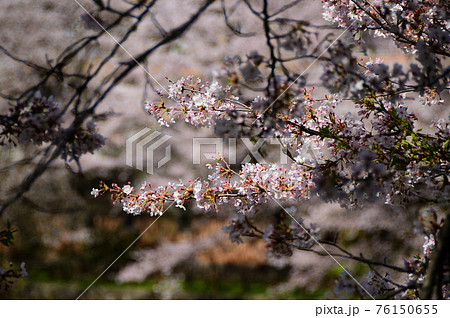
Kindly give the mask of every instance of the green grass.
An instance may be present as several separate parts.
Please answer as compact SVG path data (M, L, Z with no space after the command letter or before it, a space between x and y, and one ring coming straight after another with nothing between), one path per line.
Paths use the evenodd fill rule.
M231 282L223 281L214 282L202 279L195 279L184 282L183 287L185 292L189 295L191 295L195 298L225 298L230 299L253 298L252 296L264 294L270 286L266 284L256 283L250 283L244 284L234 281Z
M196 277L181 282L182 292L179 298L186 299L300 299L324 299L330 290L324 289L312 291L301 288L278 294L268 292L273 285L268 283L248 282L206 279L201 277ZM78 280L70 279L52 279L50 274L45 271L38 271L24 279L18 281L12 294L3 294L0 298L53 299L74 299L94 281L96 277L83 277ZM143 299L155 299L159 297L154 290L154 286L159 283L159 279L152 278L140 283L128 283L118 284L107 278L107 273L105 276L98 280L83 297L85 299L120 298ZM335 277L339 276L340 271L337 269L328 275Z

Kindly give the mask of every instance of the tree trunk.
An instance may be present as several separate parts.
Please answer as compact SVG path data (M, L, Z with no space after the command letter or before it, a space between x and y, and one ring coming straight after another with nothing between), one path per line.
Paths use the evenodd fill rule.
M422 299L432 299L435 293L437 299L442 298L442 281L444 265L445 260L450 256L450 214L447 214L445 221L436 239L436 246L427 270L425 281L422 289L421 296Z

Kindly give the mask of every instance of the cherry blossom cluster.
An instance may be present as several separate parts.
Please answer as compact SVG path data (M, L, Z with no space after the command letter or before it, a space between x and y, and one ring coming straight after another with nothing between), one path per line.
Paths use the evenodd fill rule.
M351 46L341 41L337 41L329 50L330 57L325 59L324 65L324 71L320 79L330 91L346 96L350 93L355 98L359 98L364 97L368 90L386 95L395 100L401 92L405 92L408 75L403 72L402 65L395 63L391 71L388 65L384 64L382 59L376 58L374 59L370 58L366 61L363 59L358 59L352 55ZM417 69L417 77L423 76L423 70L416 65ZM422 81L417 78L416 82Z
M356 73L359 69L358 60L353 56L349 47L341 41L337 41L333 46L329 48L329 59L323 63L324 70L321 76L321 80L330 91L336 93L338 92L342 95L347 95L349 91L357 93L363 89L363 87Z
M448 76L446 76L449 70L444 68L442 62L427 47L423 48L417 56L417 60L420 64L412 63L409 70L403 70L403 66L397 63L390 67L383 63L382 59L376 58L374 59L370 58L366 61L352 56L350 46L338 40L330 50L330 57L323 63L324 69L321 79L325 86L332 92L338 92L345 97L350 93L353 98L358 99L365 98L368 92L384 96L394 101L403 98L405 93L415 92L419 93L423 104L431 106L444 103L441 97L442 90L448 89Z
M432 106L445 103L444 102L444 101L437 92L436 90L428 89L426 89L421 97L423 105L428 106Z
M444 220L439 220L436 210L430 207L427 212L427 218L422 220L424 239L423 250L422 254L416 254L411 260L405 261L404 270L408 275L403 285L393 282L389 273L382 274L376 271L370 271L366 277L362 281L362 288L345 272L335 281L335 293L342 297L357 296L363 298L367 296L366 290L374 297L380 296L385 297L390 294L395 296L395 299L420 299L420 287L424 282L426 275L427 267L431 259L436 243L435 238L438 234ZM448 288L448 283L443 283L442 290L443 294Z
M73 139L65 145L61 155L61 158L67 161L80 159L79 158L83 155L87 153L92 153L96 150L102 147L106 143L106 138L99 134L94 121L88 121L85 128L82 127L77 130Z
M242 214L252 211L255 205L268 202L271 197L282 200L300 200L309 198L309 192L312 186L310 169L302 165L293 164L288 168L275 164L266 165L256 164L246 164L239 173L234 172L227 164L219 162L209 167L215 171L205 180L198 179L193 181L174 183L153 188L150 184L145 184L137 191L129 184L122 187L114 184L110 187L102 183L99 189L92 189L91 193L94 197L107 192L111 192L114 203L122 203L123 210L129 214L138 215L144 212L154 215L163 214L165 202L175 202L177 207L185 209L188 201L195 200L197 207L206 211L217 211L220 204L232 203Z
M374 271L370 271L362 281L362 286L358 285L353 278L350 277L346 272L342 272L339 278L335 281L335 285L334 292L342 298L346 297L357 296L363 299L367 297L367 291L371 296L376 297L384 296L387 294L395 290L395 285L393 285L389 274L387 273L383 275Z
M242 237L247 236L252 236L255 234L254 231L244 214L236 214L227 226L225 226L222 228L224 232L229 234L229 238L231 242L241 244L239 243L243 243Z
M19 103L14 107L10 107L10 113L6 116L1 117L0 146L7 143L28 145L31 144L39 146L45 143L57 142L70 128L64 127L63 112L59 104L55 102L53 97L45 98L38 93L26 103ZM81 155L88 153L92 153L104 145L106 139L98 133L94 121L90 120L86 125L86 128L81 127L75 132L74 137L64 144L61 154L61 158L67 161L79 159Z
M382 59L377 58L359 59L352 55L351 45L338 40L328 51L330 56L323 59L324 72L321 77L322 82L331 92L338 93L347 98L349 94L355 99L360 99L366 97L368 92L386 97L394 101L403 97L405 93L415 92L419 94L424 105L433 105L445 103L440 94L449 87L448 67L444 67L443 58L433 53L432 49L421 43L417 44L418 52L416 56L417 63L411 63L409 70L404 70L402 65L396 63L391 67L383 63Z
M48 98L41 96L39 93L31 98L28 103L22 103L10 108L10 113L2 118L0 136L0 145L6 142L15 144L17 140L20 144L28 144L32 143L37 145L54 140L58 137L63 122L61 109L59 104L54 101L53 97Z
M421 256L418 252L411 260L405 261L405 268L409 274L407 278L407 283L417 286L419 284L423 284L427 273L427 267L432 257L436 244L436 239L445 220L439 217L440 212L432 207L429 207L426 212L424 217L421 218L423 228L422 232L424 236L423 250ZM416 290L407 290L396 297L399 299L420 299L419 295L419 291L416 286ZM448 283L442 285L443 290L448 287Z
M350 114L337 115L335 109L342 101L340 95L334 94L317 101L313 96L313 90L305 91L303 96L290 106L288 114L278 114L275 134L286 141L286 146L292 150L292 163L289 167L273 164L244 164L238 173L230 169L226 162L214 166L216 171L205 180L190 181L188 185L181 182L150 190L145 188L141 194L125 193L117 187L112 189L116 194L115 200L122 203L126 212L136 214L146 211L152 214L162 213L165 201L175 201L180 208L185 208L185 201L195 199L198 207L206 211L217 210L219 205L232 201L239 211L245 213L252 211L254 206L272 200L296 200L308 198L312 189L326 200L337 201L348 207L354 207L365 201L380 201L390 204L404 204L418 197L434 200L447 200L450 189L441 175L437 176L436 170L447 171L450 165L448 156L435 156L447 149L445 144L448 138L448 123L442 120L435 123L436 132L434 136L421 134L415 127L416 116L409 112L404 102L404 93L394 99L373 95L356 102L359 119ZM197 100L197 95L183 92L187 83L183 78L169 87L170 96L184 103L188 100ZM376 73L376 77L383 77L385 67L378 61L369 61L365 68L368 74ZM316 160L306 159L301 156L302 146L311 146L316 152ZM208 96L217 104L214 94L201 92L200 96ZM216 117L216 113L209 113L210 125ZM210 92L212 86L201 87L200 91ZM197 80L190 88L191 93L201 81ZM324 156L322 148L327 148L330 155ZM190 121L196 125L202 125L201 121Z
M449 4L444 1L433 0L337 0L322 0L325 11L323 15L325 19L344 27L348 27L353 31L361 31L368 30L373 31L374 36L387 37L393 37L400 46L410 51L414 51L416 43L420 41L426 42L431 46L438 46L447 50L449 49L449 38L450 24L445 14L449 9Z
M424 230L424 242L422 255L416 254L411 260L405 261L405 270L408 274L405 284L411 288L400 289L401 285L392 282L389 272L382 275L378 272L370 271L367 276L363 281L362 286L373 296L384 296L390 293L395 294L395 299L420 299L419 294L419 287L424 281L426 274L427 265L431 259L432 253L436 244L435 238L441 225L437 215L436 210L430 207L428 210L429 220L423 220ZM335 293L347 297L353 295L357 295L362 298L367 296L366 292L352 279L344 272L335 283ZM443 289L446 288L444 283Z
M274 257L279 258L285 256L291 256L294 249L311 249L315 243L313 236L316 240L320 238L320 229L314 224L306 225L303 218L293 220L287 213L291 214L296 211L295 207L286 208L286 212L276 213L272 223L268 224L264 231L257 228L254 223L243 214L236 214L228 225L223 227L224 231L229 234L230 242L242 243L242 237L258 237L264 239L269 257Z
M168 98L174 101L176 105L172 107L167 107L163 99L164 95L160 92L161 102L157 103L152 103L146 102L145 107L146 111L157 119L160 124L168 127L172 124L179 118L190 124L200 127L203 126L210 127L216 119L222 119L227 115L227 111L237 110L237 105L248 107L239 103L238 98L230 94L230 89L221 90L222 88L217 82L201 84L201 80L197 79L194 83L192 75L186 78L182 78L176 82L171 82L168 86Z
M264 231L263 238L265 240L268 256L278 258L285 256L291 256L293 249L311 249L316 242L320 237L320 230L316 225L311 223L310 226L305 225L303 217L292 221L291 217L282 212L278 217L278 220L268 225ZM289 207L287 210L289 213Z
M450 139L450 118L446 119L442 118L438 120L434 120L432 124L438 131L437 134L440 138L445 139Z

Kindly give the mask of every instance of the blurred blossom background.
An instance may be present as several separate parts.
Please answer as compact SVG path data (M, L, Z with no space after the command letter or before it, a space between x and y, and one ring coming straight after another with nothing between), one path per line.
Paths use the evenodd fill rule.
M336 281L342 274L342 269L330 258L296 250L291 257L274 258L267 254L264 240L245 238L243 244L232 243L223 229L235 215L233 207L205 213L192 205L185 211L172 207L149 229L145 229L156 219L147 215L134 216L124 213L120 206L113 206L107 196L94 199L89 193L100 181L115 182L122 186L131 181L136 187L146 181L156 185L208 176L205 164L213 163L203 158L200 165L192 165L192 139L196 137L214 137L227 127L196 129L181 122L164 129L144 111L143 101L159 101L155 90L167 87L168 81L192 75L206 81L220 80L227 61L240 59L236 66L243 81L258 82L259 71L248 63L249 56L258 52L268 54L261 24L243 5L236 7L229 16L230 23L240 26L243 32L254 33L253 37L238 37L226 26L220 0L208 8L184 36L154 52L144 65L153 78L137 67L108 95L98 108L111 114L106 120L97 121L97 129L106 139L105 145L93 154L87 154L80 160L82 172L67 168L62 160L56 161L21 200L9 208L0 218L2 229L8 220L16 230L13 247L0 246L0 266L7 268L10 261L17 265L25 261L28 276L18 280L9 291L0 291L1 299L75 299L145 230L145 234L83 295L83 299L340 299L344 294L336 292ZM423 210L404 211L387 206L370 205L361 210L348 211L335 204L328 204L315 198L295 206L294 215L320 227L321 237L333 240L338 234L341 244L355 254L382 260L387 256L390 262L399 266L413 254L420 253L424 242L417 222ZM0 45L18 57L42 65L55 58L70 44L80 38L97 32L100 28L75 1L18 0L0 2ZM138 29L122 46L132 55L142 51L154 44L167 32L189 18L202 1L157 0L150 19L143 20ZM170 135L171 160L151 175L126 165L126 139L146 127ZM26 157L35 150L32 146L8 146L0 148L0 199L4 199L30 170L29 166L8 167ZM16 61L0 51L0 85L2 93L19 94L27 87L37 83L42 75L36 70ZM368 35L365 39L369 50L356 52L362 57L379 57L389 64L409 65L413 58L403 54L389 39L375 38ZM70 65L75 70L87 70L90 64L101 60L115 42L106 36L85 48ZM322 17L321 2L304 0L287 11L285 16L308 21L316 25L331 26ZM70 97L70 84L77 84L75 78L66 82L50 81L41 94L61 103ZM315 87L317 96L326 92L320 85L321 62L315 62L301 79L307 88ZM433 114L416 101L412 105L426 131L432 118L446 117L446 107L437 105ZM95 1L79 1L99 22L107 24L112 18L111 13L98 11ZM258 222L268 222L281 210L275 203L259 207ZM359 279L364 279L371 269L367 266L343 260L343 264ZM310 66L311 60L300 60L288 65L299 73ZM124 34L131 22L126 21L109 32L116 38ZM124 50L120 49L112 60L113 65L130 58ZM344 30L318 29L320 36L331 31L336 38ZM243 144L238 147L238 161L247 156ZM275 10L289 1L271 1L271 9ZM9 107L7 101L1 101L0 110L3 114ZM338 108L337 113L354 111L350 103L348 108ZM119 8L127 6L123 1L113 0L113 4ZM248 97L256 98L257 92L248 91ZM341 37L345 42L350 34Z

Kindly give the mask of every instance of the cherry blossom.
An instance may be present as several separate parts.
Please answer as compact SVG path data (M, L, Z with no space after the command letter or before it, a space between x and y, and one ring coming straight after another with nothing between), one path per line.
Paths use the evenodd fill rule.
M237 97L231 95L229 90L222 91L222 87L216 82L211 83L207 82L202 86L199 78L194 83L192 75L186 78L182 78L176 82L170 82L168 89L168 98L175 102L177 106L167 107L163 99L163 94L160 94L162 102L156 103L145 102L145 107L146 111L157 118L160 124L168 127L181 117L186 122L199 127L204 126L209 127L213 124L215 119L220 119L226 117L226 111L236 110L238 102Z
M247 163L233 169L222 156L210 167L210 176L154 187L146 183L137 192L130 184L123 187L102 185L90 193L95 196L109 192L114 202L121 204L125 212L135 215L143 213L162 215L167 202L174 202L177 208L187 210L187 202L194 202L199 210L219 212L222 205L234 206L238 213L224 229L233 243L243 243L242 236L256 237L265 240L269 256L279 257L291 255L293 249L312 251L316 241L310 237L320 237L319 228L313 224L306 226L303 218L287 221L285 210L275 223L268 225L264 231L258 229L248 218L258 212L256 207L274 200L278 202L301 202L317 195L326 202L337 202L346 208L355 209L371 203L405 206L426 204L438 207L448 205L450 190L448 176L450 167L449 144L450 133L449 120L442 118L434 121L425 133L409 102L418 97L427 108L445 103L442 97L449 84L445 58L449 56L449 25L444 13L448 5L436 0L417 1L389 0L362 1L354 0L323 0L324 18L355 33L368 31L376 36L390 38L409 54L414 54L415 61L408 66L399 64L389 65L379 58L356 58L352 52L352 46L342 40L336 41L327 50L328 57L319 56L324 68L320 80L329 93L320 96L315 89L295 86L287 69L281 67L284 74L276 74L276 63L254 51L244 58L238 56L227 59L224 69L215 73L217 78L226 78L232 87L224 89L216 82L202 84L202 80L189 76L168 84L168 97L159 92L161 102L145 104L146 111L163 126L169 126L181 119L196 127L215 127L216 134L226 136L232 133L259 138L270 136L278 138L291 161L286 165L271 163ZM406 262L404 268L385 266L408 274L408 280L402 288L392 281L389 273L381 274L374 270L367 277L364 288L379 296L391 293L404 298L424 284L428 263L433 256L442 224L435 221L431 231L424 231L423 255ZM243 97L237 75L239 71L247 83L259 82L264 74L258 66L267 61L272 71L264 94ZM293 33L277 43L284 50L304 54L307 50L300 33ZM338 289L363 295L363 290L345 275L336 284ZM344 115L337 110L343 103L352 102L355 110ZM312 149L315 157L309 158L304 155L304 148ZM166 106L166 97L174 106ZM278 95L278 89L284 89L284 94ZM347 258L354 258L349 252Z

